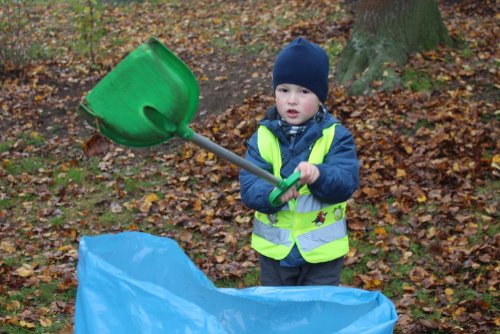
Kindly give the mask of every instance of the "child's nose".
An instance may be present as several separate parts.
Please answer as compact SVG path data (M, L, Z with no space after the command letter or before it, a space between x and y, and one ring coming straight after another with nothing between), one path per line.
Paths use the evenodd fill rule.
M297 101L297 94L293 92L290 92L288 99L288 103L293 104L295 104Z

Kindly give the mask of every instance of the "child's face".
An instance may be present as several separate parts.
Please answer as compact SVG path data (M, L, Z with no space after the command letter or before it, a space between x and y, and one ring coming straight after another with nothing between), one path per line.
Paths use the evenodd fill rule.
M275 94L276 105L279 114L288 124L295 125L299 125L305 122L315 115L319 108L320 102L319 98L311 91L301 86L293 84L281 84L276 87Z

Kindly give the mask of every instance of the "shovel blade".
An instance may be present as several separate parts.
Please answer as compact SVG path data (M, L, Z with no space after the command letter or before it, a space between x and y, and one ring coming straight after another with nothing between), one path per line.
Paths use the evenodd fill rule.
M127 56L90 91L80 109L87 120L109 139L125 146L138 147L152 146L162 143L174 136L179 128L184 129L196 113L199 97L199 88L195 77L191 70L184 63L156 38L151 38Z

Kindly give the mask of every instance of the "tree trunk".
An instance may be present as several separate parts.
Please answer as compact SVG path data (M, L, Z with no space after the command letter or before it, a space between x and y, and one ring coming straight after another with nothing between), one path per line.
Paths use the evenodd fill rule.
M382 82L381 89L388 90L398 86L400 79L393 68L402 66L406 63L408 53L431 49L440 44L451 44L451 39L441 17L436 0L358 0L356 6L356 19L351 37L343 51L336 69L335 80L339 83L349 87L349 94L354 95L368 94L371 90L372 81L378 80Z

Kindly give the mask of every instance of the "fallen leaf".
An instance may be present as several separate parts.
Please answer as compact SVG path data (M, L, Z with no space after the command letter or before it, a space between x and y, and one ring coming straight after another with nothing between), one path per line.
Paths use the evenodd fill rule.
M42 327L44 327L44 328L52 326L52 320L48 318L40 318L39 321Z
M95 132L83 145L83 149L84 153L87 157L98 156L106 154L110 150L111 146L111 142L100 134L101 133Z
M148 213L150 210L152 206L152 202L146 200L144 201L143 201L139 208L140 211L144 213Z
M230 233L226 235L224 239L224 242L229 245L231 249L236 249L237 243L238 243L238 239L236 237L233 233Z
M19 323L20 326L23 327L29 328L32 329L36 327L36 325L34 323L28 322L24 320L20 320Z
M374 230L375 234L379 235L380 236L385 237L387 234L387 232L385 228L383 227L376 227Z
M197 211L198 212L202 210L202 206L201 201L199 198L196 198L193 205L193 210Z
M148 202L154 203L159 201L159 198L156 193L152 193L148 194L145 198L145 201L150 201Z
M5 306L8 311L12 311L19 310L21 307L21 305L19 301L17 300L13 300L13 301L6 303Z
M402 178L407 176L406 171L403 169L397 169L396 173L396 177L398 178Z
M15 253L16 249L12 243L3 241L0 244L0 250L1 250L9 254L11 254Z
M34 273L34 269L31 265L27 264L23 264L20 268L16 269L17 274L20 276L25 278L28 277L32 276Z
M115 213L119 213L123 211L123 207L118 203L117 202L113 202L110 204L110 208L111 212Z

